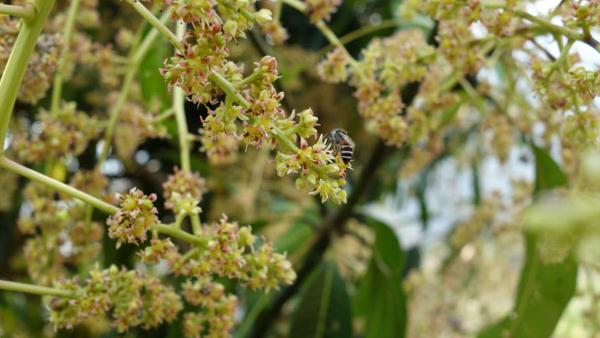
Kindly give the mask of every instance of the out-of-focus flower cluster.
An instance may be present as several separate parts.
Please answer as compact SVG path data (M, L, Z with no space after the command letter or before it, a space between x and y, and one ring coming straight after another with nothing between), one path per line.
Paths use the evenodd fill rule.
M349 78L352 85L356 88L355 96L358 100L359 113L365 120L367 130L382 137L389 144L400 146L405 142L408 136L408 127L411 117L401 115L404 105L401 96L401 91L406 84L423 80L428 70L428 66L435 57L435 50L427 44L422 33L417 30L408 30L397 33L391 37L383 39L375 39L362 52L362 59L355 64L351 63L350 56L344 50L334 50L319 67L320 73L323 79L334 82L339 82Z
M97 268L89 272L89 276L81 286L76 278L58 283L58 287L72 292L73 298L53 298L49 300L50 322L57 328L71 328L87 319L105 315L112 317L112 323L118 332L123 332L132 327L140 326L145 329L153 328L164 322L172 322L183 308L181 298L171 286L164 285L157 277L144 275L139 272L119 269L114 265L104 271Z
M307 15L308 15L311 22L316 23L322 20L328 21L331 17L332 14L336 12L338 7L342 1L340 0L305 0L304 2L306 6Z
M154 119L154 115L145 111L143 107L135 102L129 101L124 106L120 116L120 120L115 129L115 145L116 151L121 159L130 159L137 149L146 139L153 138L163 138L167 136L166 128L160 124L157 124Z
M202 196L207 190L206 181L196 173L192 173L175 168L174 173L168 177L167 181L163 182L163 194L165 202L165 207L172 210L177 214L182 213L187 214L200 212L192 212L202 200Z
M63 158L68 155L76 156L82 153L86 148L91 139L96 138L102 129L99 121L83 112L77 110L75 103L65 103L56 114L52 114L46 111L42 111L38 114L37 121L31 128L16 128L23 131L15 133L12 148L16 155L21 161L28 162L38 162L46 160L54 160L59 158Z
M102 225L91 220L89 210L86 205L71 199L62 199L49 188L32 183L26 187L24 194L28 207L28 212L19 219L18 226L21 233L33 236L25 240L24 251L28 272L31 278L38 283L46 285L66 276L66 266L78 266L85 269L86 265L96 258L101 248L101 241L104 230ZM84 181L94 182L86 186L96 186L95 191L89 191L101 195L107 181L94 171L90 172L81 172L73 179L72 184ZM77 187L85 189L81 184Z
M49 87L55 70L57 66L61 43L60 36L56 34L42 34L39 39L33 54L29 61L28 66L19 90L18 99L23 102L33 104L44 97ZM0 29L2 33L0 37L0 71L4 70L17 35L19 28L19 24L20 20L11 18L8 16L0 16Z

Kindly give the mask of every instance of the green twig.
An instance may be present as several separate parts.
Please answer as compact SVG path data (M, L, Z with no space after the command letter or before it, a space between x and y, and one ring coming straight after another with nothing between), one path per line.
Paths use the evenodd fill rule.
M175 112L173 108L170 108L168 109L153 119L153 123L160 123L166 120L171 117L175 114Z
M383 30L396 27L400 29L418 28L425 29L431 29L431 27L423 23L415 22L414 21L408 22L407 21L395 18L391 19L384 20L377 24L364 26L345 35L338 38L341 44L345 45L356 40L360 38L374 33ZM331 43L329 45L321 49L319 52L321 54L330 50L337 46Z
M187 214L183 212L180 212L179 214L178 212L174 225L175 228L180 229L181 227L181 225L187 216Z
M181 51L182 46L179 40L175 34L165 25L163 20L159 20L155 15L138 0L126 0L148 23L158 31L174 46Z
M209 75L209 79L225 92L226 95L237 102L246 109L250 108L250 103L239 93L237 91L234 85L221 75L217 72L213 72Z
M21 6L4 4L0 4L0 14L10 15L21 18L27 20L32 20L35 14L35 8L30 5Z
M545 19L520 10L515 10L514 14L522 18L537 24L549 30L549 31L558 33L568 37L574 40L584 40L584 36L580 33L567 27L563 26L556 25Z
M0 167L17 174L52 188L67 195L78 199L96 208L109 214L113 214L117 212L118 208L108 203L59 181L28 168L5 157L0 157Z
M55 288L41 286L23 283L3 280L0 280L0 290L33 294L47 296L56 296L61 297L74 298L75 296L74 292L67 290Z
M152 229L162 234L168 235L171 237L179 239L186 242L200 246L204 246L206 244L204 239L177 228L171 225L157 224L152 225Z
M0 154L3 152L5 140L13 110L22 80L26 71L28 62L31 56L44 24L54 4L55 0L36 0L35 5L37 9L36 15L29 20L24 21L21 26L18 35L14 44L0 81Z
M181 167L184 172L189 172L191 167L190 162L190 141L188 137L189 132L185 112L185 98L184 91L179 87L175 87L173 90L173 109L175 113L179 142ZM182 38L185 32L186 26L184 22L177 22L177 38Z

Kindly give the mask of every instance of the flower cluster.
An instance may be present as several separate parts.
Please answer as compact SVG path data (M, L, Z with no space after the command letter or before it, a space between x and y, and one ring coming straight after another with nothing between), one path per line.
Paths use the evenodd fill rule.
M150 260L165 259L170 263L171 268L176 274L192 276L199 278L209 278L214 274L220 277L225 277L239 280L246 283L253 289L262 288L269 290L275 288L280 284L290 284L295 278L295 274L285 256L274 252L270 243L264 243L259 247L254 247L256 239L249 227L240 227L237 223L228 221L224 216L218 223L203 226L201 237L205 243L204 248L194 252L189 256L181 256L169 243L162 241L153 241L150 249L146 249L142 255Z
M600 25L600 3L597 1L581 1L575 2L573 1L564 6L560 6L561 14L564 18L565 25L572 27L580 27L586 29L586 27L592 27Z
M337 203L345 202L346 194L342 187L345 183L344 178L346 166L335 162L332 151L321 136L317 137L316 125L318 120L310 109L288 115L280 104L284 94L276 92L273 83L279 76L276 59L267 56L258 61L252 74L238 82L239 88L245 91L249 104L248 108L228 102L223 103L218 107L203 121L204 127L201 132L202 147L213 163L222 163L231 161L237 150L239 142L254 146L278 144L278 155L276 159L279 175L298 173L297 185L303 187L310 187L325 201L330 198ZM316 142L310 147L307 141L310 138L317 138ZM300 148L295 144L300 140Z
M77 110L75 103L65 103L55 115L45 111L41 111L37 118L39 123L36 127L31 129L30 133L19 133L15 134L12 147L18 158L27 162L36 162L64 157L68 155L76 156L82 153L86 148L90 140L94 139L99 134L101 130L99 121L83 112Z
M179 49L161 71L169 86L180 86L192 101L205 104L210 103L217 105L203 121L203 127L200 132L201 148L213 164L230 164L236 157L240 143L259 147L278 145L279 151L292 159L300 150L295 143L301 138L308 139L312 137L319 139L315 128L317 120L310 110L303 111L296 122L294 113L288 114L280 104L284 94L277 92L273 83L279 78L277 63L273 57L265 56L258 62L250 75L244 77L243 68L228 60L228 43L238 38L245 37L245 31L251 28L254 23L264 26L271 22L271 15L268 9L254 10L254 2L244 1L222 2L201 1L190 3L185 1L171 0L166 3L173 9L173 18L182 20L191 27L186 33ZM336 203L345 202L345 194L341 188L345 182L339 178L344 176L344 169L326 161L318 161L305 168L301 173L306 178L298 185L308 185L316 192L326 192L320 196L326 201L331 195ZM313 2L314 16L327 17L336 3ZM276 25L271 27L274 39L283 40L285 33ZM319 144L315 146L331 156L330 149ZM223 93L226 97L223 103L217 104ZM331 167L322 167L330 163ZM295 163L288 163L292 168Z
M255 11L253 1L246 1L218 2L204 0L192 2L180 0L170 0L165 2L173 9L173 20L180 20L190 25L191 29L187 31L182 43L182 49L177 51L161 71L169 85L181 87L193 101L199 103L209 103L221 91L208 79L213 71L224 71L229 53L227 43L241 37L245 37L245 31L251 28L255 22L260 24L270 21L270 11L266 10Z
M344 172L346 168L346 164L338 156L334 158L330 148L331 146L320 137L314 145L310 146L303 137L300 141L299 151L290 153L284 152L279 152L276 157L276 166L278 175L282 176L294 173L300 174L300 176L296 181L297 188L313 187L311 194L320 196L323 203L330 198L337 204L346 203L346 192L342 188L346 183L344 176L333 177L340 172Z
M108 218L107 223L109 227L109 237L117 239L117 247L124 243L138 244L145 241L147 233L153 224L158 224L157 210L153 204L157 197L154 193L148 196L136 188L132 188L127 195L117 194L116 198L120 205L118 212Z
M81 286L76 278L59 283L58 286L72 292L72 298L53 298L49 300L50 322L57 328L71 328L87 319L110 313L113 318L113 324L119 332L123 332L132 327L138 326L147 329L158 326L163 322L172 322L183 308L182 300L172 287L163 285L158 278L151 276L145 276L138 272L119 269L114 265L104 270L95 269L89 272L89 276Z
M184 314L183 320L184 334L186 338L209 337L228 337L234 324L233 319L237 306L237 298L232 295L227 295L222 284L201 278L193 282L188 281L182 285L182 290L185 300L190 304L195 305L199 305L203 308L201 312L189 312Z
M184 171L175 168L173 174L169 176L167 180L163 184L163 194L165 202L165 207L172 210L177 214L181 212L185 212L185 206L190 204L194 207L202 200L202 196L207 190L206 184L205 180L196 173ZM192 201L187 203L186 201Z

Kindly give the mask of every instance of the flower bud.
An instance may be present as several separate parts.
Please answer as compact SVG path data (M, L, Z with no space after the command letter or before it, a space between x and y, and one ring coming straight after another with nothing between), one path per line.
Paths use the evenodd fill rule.
M272 21L272 14L270 10L266 9L261 9L254 14L254 17L257 23L262 25L271 21Z

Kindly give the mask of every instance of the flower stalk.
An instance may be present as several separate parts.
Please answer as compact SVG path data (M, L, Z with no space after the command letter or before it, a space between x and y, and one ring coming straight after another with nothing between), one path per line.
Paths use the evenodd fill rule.
M70 46L72 40L77 14L80 6L81 0L72 0L69 6L67 17L63 33L63 47L54 80L51 103L51 114L56 115L58 111L62 94L62 89L63 81L69 60Z
M147 8L140 1L136 0L126 0L144 19L147 22L159 32L174 46L178 49L182 49L182 45L177 37L165 24L165 20L159 19ZM163 18L166 16L163 14Z
M33 6L29 5L20 6L16 5L0 4L0 14L10 15L21 18L25 20L30 20L34 17L35 13L35 9Z
M110 214L117 213L118 208L110 204L84 192L43 174L26 167L5 157L0 157L0 167L14 173L25 177L42 184L50 187L69 196L76 198L100 210Z
M46 296L53 296L69 298L74 298L75 294L71 291L57 288L46 287L42 286L24 283L2 280L0 280L0 290L25 293Z

